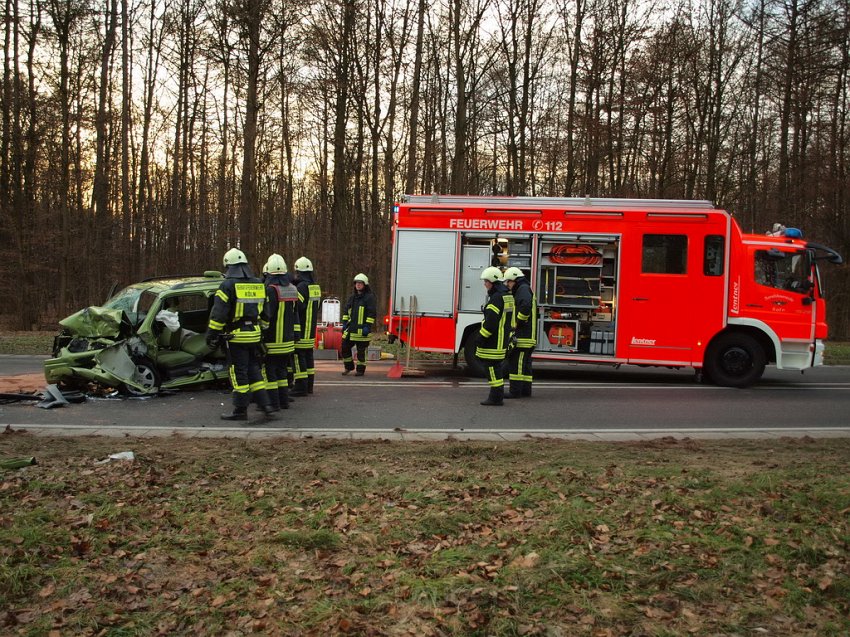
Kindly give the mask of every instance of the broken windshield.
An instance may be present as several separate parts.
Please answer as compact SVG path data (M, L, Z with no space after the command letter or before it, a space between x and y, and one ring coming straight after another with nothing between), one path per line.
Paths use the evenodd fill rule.
M135 286L130 286L120 291L105 303L104 307L123 311L126 315L132 325L138 325L143 321L148 311L153 305L158 296L143 288Z

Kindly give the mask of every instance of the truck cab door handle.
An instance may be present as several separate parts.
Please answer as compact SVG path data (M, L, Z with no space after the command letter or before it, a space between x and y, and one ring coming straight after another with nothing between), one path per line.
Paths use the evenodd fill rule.
M633 300L636 301L647 301L651 300L649 298L641 297L633 297Z

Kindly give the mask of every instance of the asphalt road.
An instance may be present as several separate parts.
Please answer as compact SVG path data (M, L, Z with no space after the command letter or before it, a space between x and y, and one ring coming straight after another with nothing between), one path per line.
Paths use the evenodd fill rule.
M277 420L264 424L259 414L252 414L252 425L285 429L296 427L310 429L501 430L567 431L572 430L647 430L665 428L694 431L707 428L761 428L784 429L849 427L850 419L850 366L823 367L805 373L781 372L770 367L761 383L747 389L729 389L696 383L693 371L627 367L620 368L542 363L535 366L534 396L531 400L509 401L501 408L479 406L488 393L483 380L469 378L447 366L429 366L425 377L387 378L390 362L371 363L365 377L340 376L341 363L317 360L316 394L295 400L291 409L281 412ZM29 424L111 426L209 427L233 426L218 419L230 406L229 392L219 387L142 399L102 398L54 409L39 409L32 401L0 405L0 426ZM0 375L40 371L41 357L0 357Z

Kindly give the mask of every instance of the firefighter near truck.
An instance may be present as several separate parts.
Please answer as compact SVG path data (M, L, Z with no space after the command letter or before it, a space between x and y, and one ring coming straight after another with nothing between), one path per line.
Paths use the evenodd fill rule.
M731 214L707 201L631 199L409 195L393 206L391 285L387 326L390 340L412 338L411 346L422 351L454 354L455 365L462 354L471 373L481 374L484 366L475 356L475 336L480 326L483 297L479 274L488 266L519 267L531 282L538 302L538 337L533 359L577 363L693 368L700 379L722 386L744 387L757 383L769 363L783 370L805 370L823 364L824 341L827 337L826 306L819 264L824 261L840 264L843 258L830 248L805 240L800 230L777 225L767 234L745 234Z

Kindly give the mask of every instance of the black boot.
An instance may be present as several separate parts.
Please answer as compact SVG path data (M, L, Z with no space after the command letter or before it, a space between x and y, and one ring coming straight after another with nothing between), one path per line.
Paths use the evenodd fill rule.
M491 387L489 393L488 398L480 403L481 405L494 406L503 406L504 391L504 387Z
M358 365L355 374L355 376L363 376L365 373L365 366L362 366Z
M278 387L277 390L277 397L280 409L289 409L289 402L288 387Z
M532 381L524 381L522 388L522 397L532 397Z
M523 397L522 381L510 381L510 387L509 391L504 394L504 399L517 399Z
M264 389L254 392L254 397L260 409L264 414L265 420L273 420L276 418L274 414L276 410L272 406L270 402L269 392Z
M295 380L293 388L289 393L289 397L301 397L307 395L305 379L299 379Z
M248 419L247 410L251 400L251 396L246 393L238 393L234 392L232 396L233 406L233 411L229 414L222 414L220 419L230 421L243 421Z
M268 403L270 408L272 412L276 412L280 410L281 406L280 405L277 388L273 389L267 391L268 399Z
M308 376L307 381L307 393L309 394L313 394L314 392L314 387L315 375L310 375Z

